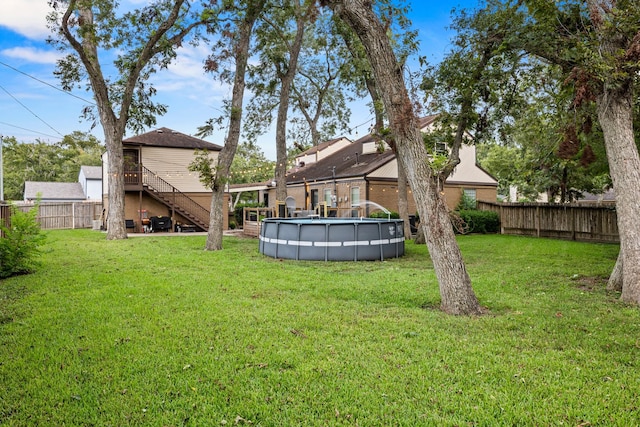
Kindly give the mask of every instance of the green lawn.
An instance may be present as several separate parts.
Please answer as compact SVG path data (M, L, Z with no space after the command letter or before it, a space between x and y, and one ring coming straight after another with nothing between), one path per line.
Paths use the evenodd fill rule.
M405 257L382 262L338 263L281 261L259 255L257 239L226 238L223 252L204 252L205 236L148 237L106 242L104 234L89 230L49 232L40 271L0 282L0 425L193 426L213 425L312 426L336 425L365 426L613 425L626 426L640 425L640 309L624 305L604 290L607 276L617 257L618 246L502 236L461 236L459 240L477 295L490 314L480 317L453 317L440 313L437 283L425 247L407 243Z

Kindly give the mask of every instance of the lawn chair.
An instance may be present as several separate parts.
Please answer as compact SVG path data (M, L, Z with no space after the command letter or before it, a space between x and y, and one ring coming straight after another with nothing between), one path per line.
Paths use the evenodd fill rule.
M287 196L285 200L285 204L287 209L287 216L289 217L293 217L296 209L295 199L291 196Z

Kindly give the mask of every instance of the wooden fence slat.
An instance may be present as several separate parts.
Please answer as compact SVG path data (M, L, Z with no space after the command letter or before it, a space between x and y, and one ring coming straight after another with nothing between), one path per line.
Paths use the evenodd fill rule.
M496 212L500 216L501 234L510 234L595 242L619 242L615 205L586 205L576 204L560 205L537 203L492 203L478 201L478 208L482 210L488 210Z
M42 230L61 229L69 229L92 228L94 220L99 219L102 211L102 202L61 202L57 203L40 203L37 218ZM16 203L16 205L21 211L26 212L30 210L35 205L28 203ZM7 204L6 209L3 205L2 211L3 215L10 210Z

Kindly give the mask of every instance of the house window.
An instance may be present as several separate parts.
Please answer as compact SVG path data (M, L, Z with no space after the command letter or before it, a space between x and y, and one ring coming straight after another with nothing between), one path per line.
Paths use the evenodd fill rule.
M332 206L332 190L330 189L324 189L324 201L328 206Z
M435 147L435 154L442 155L448 155L448 151L447 146L445 142L436 142Z
M351 187L350 192L351 206L359 206L360 202L360 188L358 187Z
M463 209L475 209L476 207L476 189L463 189L463 197L461 202Z

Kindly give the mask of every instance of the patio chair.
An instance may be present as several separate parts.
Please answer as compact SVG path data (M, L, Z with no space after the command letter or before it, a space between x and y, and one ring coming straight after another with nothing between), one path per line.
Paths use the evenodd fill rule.
M292 218L296 209L295 199L291 196L287 196L285 200L285 204L287 209L287 216Z

